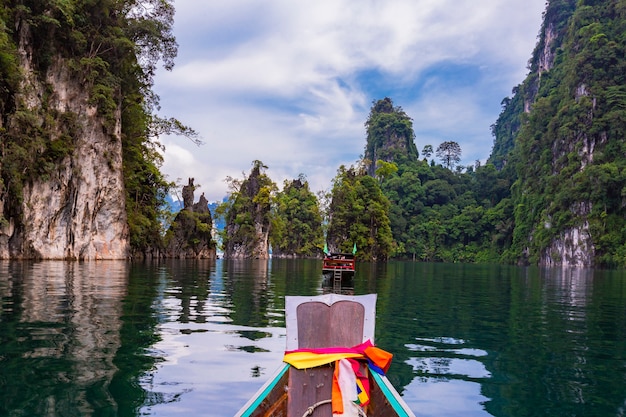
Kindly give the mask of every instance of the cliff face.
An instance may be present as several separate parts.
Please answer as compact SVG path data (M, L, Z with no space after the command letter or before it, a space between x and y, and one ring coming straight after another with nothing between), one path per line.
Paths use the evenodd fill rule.
M0 212L5 219L0 230L0 258L37 259L125 259L129 254L129 235L125 204L124 183L122 173L122 156L120 114L116 113L114 127L107 126L97 114L97 109L89 103L89 97L80 81L70 75L68 62L59 57L53 58L45 74L38 74L32 59L34 52L30 41L28 24L23 24L19 33L19 63L24 75L20 90L14 97L18 107L36 114L38 109L47 109L47 114L54 119L55 129L50 133L49 141L57 141L71 134L71 152L44 175L32 177L22 188L22 200L18 210L12 209L10 214L3 206ZM10 130L16 115L9 115L7 125ZM66 121L72 119L73 130L69 133ZM2 198L5 204L8 197L5 193ZM45 120L37 120L43 125Z
M384 98L373 103L366 125L367 131L367 142L365 148L364 157L369 175L375 177L378 159L390 163L402 160L417 160L419 154L415 145L412 121L400 106L395 106L390 98Z
M626 219L626 179L623 132L626 128L626 92L623 75L626 68L626 50L622 35L626 29L626 13L620 2L578 2L571 0L550 0L547 5L539 41L530 62L530 72L526 80L514 90L515 96L508 101L494 128L495 138L494 150L499 149L500 155L490 156L494 161L515 161L516 182L513 188L513 201L515 205L515 226L512 251L521 263L586 267L623 265ZM516 130L505 131L514 125Z

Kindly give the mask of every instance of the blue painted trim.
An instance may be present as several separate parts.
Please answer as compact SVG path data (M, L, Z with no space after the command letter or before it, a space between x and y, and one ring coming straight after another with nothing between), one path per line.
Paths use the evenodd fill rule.
M284 364L284 366L276 373L272 379L268 380L265 385L261 387L261 388L242 410L237 415L237 417L250 417L256 409L269 394L274 388L278 382L282 377L288 370L291 366L288 364Z
M389 402L393 409L396 413L398 417L415 417L414 413L410 410L406 403L402 400L399 394L391 384L387 378L381 375L375 371L370 369L370 372L374 380L380 388L386 398Z

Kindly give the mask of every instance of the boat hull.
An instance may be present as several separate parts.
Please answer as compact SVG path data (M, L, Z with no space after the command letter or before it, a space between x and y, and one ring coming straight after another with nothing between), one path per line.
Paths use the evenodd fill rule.
M314 378L318 375L332 374L332 370L328 372L318 368L310 370L298 370L285 363L240 411L235 417L288 417L289 402L298 402L302 398L295 398L295 392L290 399L288 386L292 373L303 372L307 373L307 378ZM373 371L369 370L370 390L370 402L363 410L368 417L416 417L386 377ZM312 417L332 416L330 400L330 394L328 397L311 399L312 404L291 404L291 409L302 409L305 413L309 407L313 407L312 412L308 415ZM297 416L304 415L299 410ZM318 381L317 387L321 386Z
M286 353L304 349L319 349L346 346L366 346L374 347L376 294L370 294L354 296L332 293L318 296L286 296L285 301ZM301 363L296 367L287 364L293 362L293 357L284 364L240 411L236 417L332 417L333 376L335 372L334 365L339 359L317 361ZM368 376L370 389L370 400L363 410L368 417L415 417L397 392L385 377L371 370L364 360L360 362L358 374ZM389 365L379 356L377 361L371 358L377 366L385 368Z

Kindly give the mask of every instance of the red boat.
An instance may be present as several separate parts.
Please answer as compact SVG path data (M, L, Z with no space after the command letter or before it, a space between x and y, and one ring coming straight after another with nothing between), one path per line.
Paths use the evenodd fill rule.
M337 277L341 278L354 276L355 270L355 255L351 253L327 253L324 255L323 262L322 273L331 277Z

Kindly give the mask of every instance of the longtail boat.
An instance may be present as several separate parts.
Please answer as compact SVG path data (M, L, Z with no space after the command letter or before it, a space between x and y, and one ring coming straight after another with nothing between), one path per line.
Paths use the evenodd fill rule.
M355 255L351 253L325 253L323 260L322 273L328 278L336 277L341 278L353 278L355 271Z
M287 296L285 300L285 311L287 336L285 362L241 409L234 417L331 417L336 407L343 407L343 416L394 417L416 417L380 369L382 361L387 369L391 359L390 354L374 346L376 294L349 296L331 293L320 296L305 297L301 296ZM313 366L316 361L323 362L321 356L354 352L365 352L365 361L355 353L350 361L354 375L345 376L345 363L338 359L325 364ZM353 402L344 384L348 381L348 386L357 381L355 392L359 400Z

